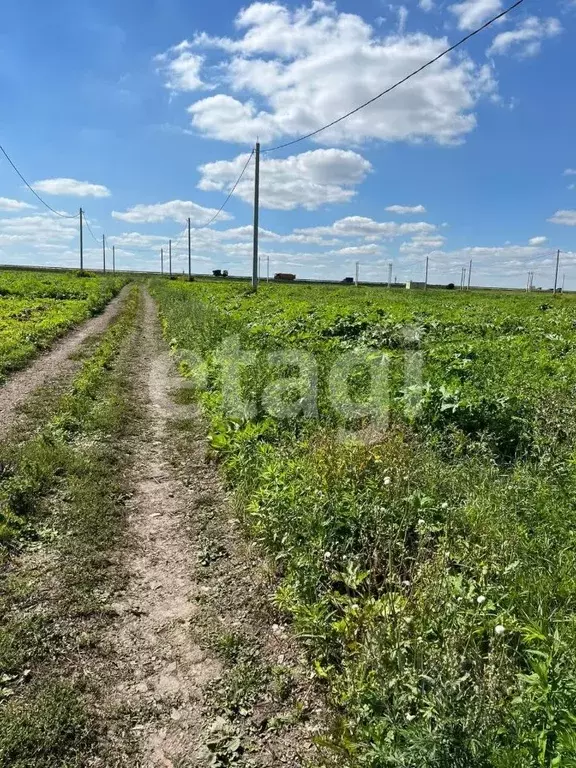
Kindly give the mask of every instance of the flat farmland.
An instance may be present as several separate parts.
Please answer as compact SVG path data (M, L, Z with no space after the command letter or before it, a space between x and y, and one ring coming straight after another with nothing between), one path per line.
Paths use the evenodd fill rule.
M42 272L6 271L0 272L0 382L10 371L20 368L40 350L45 348L69 329L100 311L121 288L126 280L120 278L84 277L64 273L48 274Z
M158 299L165 334L209 419L211 450L220 458L242 522L274 564L279 581L274 600L281 612L290 617L307 649L311 671L323 683L334 713L325 747L334 760L362 766L508 766L571 765L576 756L575 481L576 306L572 298L508 293L398 290L262 284L257 294L238 284L155 282L153 292Z

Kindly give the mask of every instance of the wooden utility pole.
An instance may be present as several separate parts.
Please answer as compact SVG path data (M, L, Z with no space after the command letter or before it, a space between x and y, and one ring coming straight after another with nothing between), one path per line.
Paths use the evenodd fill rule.
M389 265L388 284L388 288L390 289L392 285L393 264L394 263L390 262L389 261Z
M562 293L564 293L565 285L565 281L566 275L564 272L562 280Z
M103 233L102 238L103 258L103 273L106 274L106 247L105 236Z
M270 255L268 252L267 257L267 282L269 282L270 278Z
M80 270L83 271L83 211L81 207L79 211L80 233Z
M356 260L355 265L355 282L357 287L359 287L359 270L360 262Z
M188 280L190 281L192 280L191 263L191 220L189 216L188 221Z
M163 248L160 249L161 265L161 275L163 275L164 271L164 252Z
M113 245L112 250L112 265L113 273L115 273L115 245Z
M429 266L429 258L427 255L426 259L425 276L425 290L428 290L428 286Z
M257 290L258 280L259 252L259 196L260 192L259 188L260 182L260 143L256 141L255 154L255 175L254 198L254 211L253 234L253 258L252 281L252 288Z
M468 291L470 290L471 286L472 263L472 260L470 260L469 265L468 278L468 282L467 287Z
M554 290L554 294L558 293L557 292L558 278L559 267L560 255L560 250L558 250L557 253L556 266L555 275Z

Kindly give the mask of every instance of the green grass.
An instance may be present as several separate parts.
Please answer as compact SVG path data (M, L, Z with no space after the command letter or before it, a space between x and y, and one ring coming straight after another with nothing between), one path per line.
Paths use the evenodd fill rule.
M576 427L573 399L576 383L576 306L572 299L490 293L433 292L417 294L382 289L268 285L252 296L242 284L196 282L192 285L157 281L153 287L161 308L164 330L186 376L201 387L195 391L209 418L212 449L220 457L245 527L275 564L279 580L275 603L291 617L307 648L311 667L332 703L332 728L324 737L327 763L371 768L398 766L405 768L576 766L576 485L574 471ZM349 424L329 399L328 372L339 356L352 350L389 358L391 425L380 438L369 443L340 440L340 427L362 427L362 420ZM268 362L263 353L286 348L313 352L319 369L318 415L307 418L281 418L265 411L261 396L270 382L294 373ZM232 334L260 357L239 378L244 397L257 405L250 418L231 417L222 400L223 367L216 348ZM416 351L423 356L423 381L414 391L405 388L404 365ZM351 378L352 389L360 399L366 399L366 370Z
M80 277L70 274L52 275L40 272L2 271L0 273L0 382L11 371L23 367L39 350L44 349L73 326L99 312L120 289L127 280L114 277Z
M127 347L138 309L138 294L133 292L116 320L87 357L72 384L61 397L38 400L25 433L11 436L2 447L0 459L0 553L2 568L0 575L0 766L39 768L84 766L95 753L100 724L91 709L92 686L97 685L97 676L89 680L78 674L110 619L106 596L115 589L119 573L110 570L110 552L116 547L124 526L122 475L126 464L121 441L129 433L134 414L129 370L126 366Z

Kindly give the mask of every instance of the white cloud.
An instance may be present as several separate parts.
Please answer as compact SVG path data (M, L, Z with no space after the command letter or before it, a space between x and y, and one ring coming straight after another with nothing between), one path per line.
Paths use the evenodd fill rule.
M194 127L205 135L222 140L253 143L257 135L265 143L309 132L362 103L436 56L447 47L447 39L422 33L410 34L394 32L384 37L357 14L337 12L335 4L313 0L309 6L290 9L278 3L256 2L241 11L236 20L237 35L233 38L217 38L201 33L185 46L193 46L208 57L211 50L216 54L219 93L193 103L189 109ZM318 136L315 140L324 144L358 143L371 139L418 142L430 140L443 144L460 143L476 126L475 108L480 98L494 95L496 86L490 66L477 66L468 55L461 55L445 58L386 97ZM173 86L179 84L170 75L167 82Z
M27 243L50 244L66 243L78 236L78 222L55 217L47 214L39 214L27 216L6 218L0 219L0 240L5 244Z
M564 171L564 174L562 175L568 176L572 175L576 175L576 169L568 168Z
M420 254L426 251L434 251L442 247L446 241L446 238L440 235L426 236L428 235L415 235L410 241L402 243L400 247L400 252L404 254Z
M189 216L194 226L201 226L207 223L217 213L217 209L207 208L198 205L190 201L173 200L162 203L148 205L144 204L138 204L124 212L113 211L112 216L117 219L134 223L150 223L171 220L184 224ZM224 211L220 215L220 220L229 220L234 217Z
M261 163L260 187L261 203L264 208L290 210L300 207L313 210L323 205L348 202L356 195L354 187L362 182L371 169L371 164L356 152L337 149L320 149L281 159L267 159L265 155ZM235 160L212 162L199 167L201 178L198 187L203 190L217 190L228 191L239 175L249 155L240 155ZM253 162L234 193L247 203L253 200L254 169Z
M552 223L565 225L572 226L576 226L576 210L558 210L551 218L547 220Z
M555 37L562 32L562 27L558 19L553 18L543 19L533 16L524 20L514 29L500 33L494 39L488 51L492 55L502 55L514 50L519 57L524 58L536 55L540 52L543 40Z
M355 237L363 238L367 240L390 239L402 236L431 233L435 231L435 225L424 222L405 223L387 222L379 222L366 217L352 216L335 221L332 225L300 229L296 229L295 233L346 238Z
M419 6L423 11L428 12L432 11L434 8L434 4L433 0L419 0Z
M344 247L340 249L330 252L334 255L352 256L373 255L380 255L383 249L379 246L374 244L368 244L366 245Z
M449 10L457 16L458 27L463 30L471 30L479 26L493 16L497 15L502 9L502 4L501 0L464 0L464 2L458 3L449 7Z
M426 208L422 205L412 206L393 205L386 207L385 211L401 215L410 214L421 214L426 213Z
M19 211L27 209L32 209L36 207L24 202L13 199L2 197L0 197L0 211L7 212L15 211Z
M155 61L159 65L158 69L165 77L166 87L175 91L195 91L205 87L200 75L205 57L190 52L191 45L188 41L184 41L178 45L172 47L166 52L155 57Z
M33 182L32 187L38 192L54 195L81 197L94 197L101 198L110 196L111 192L106 186L101 185L69 178L53 178Z
M537 236L532 238L528 241L530 246L539 246L544 245L547 241L547 237L543 236Z

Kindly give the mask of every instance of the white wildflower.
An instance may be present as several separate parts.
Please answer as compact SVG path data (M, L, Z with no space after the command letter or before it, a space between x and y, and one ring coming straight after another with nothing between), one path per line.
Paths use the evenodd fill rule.
M412 713L406 713L405 717L408 722L412 722L415 718L416 720L416 716L411 714Z
M330 560L332 556L331 552L327 551L324 554L324 560L328 561L329 560Z
M384 485L386 486L391 484L391 478L388 476L387 475L384 479Z
M482 595L481 595L477 597L477 601L478 605L481 605L486 602L486 597Z
M448 502L443 502L441 506L442 509L447 509L449 505L448 506Z
M502 625L497 625L495 628L495 634L499 636L503 635L505 632L505 627Z

